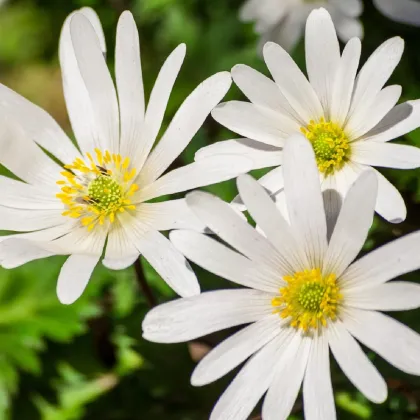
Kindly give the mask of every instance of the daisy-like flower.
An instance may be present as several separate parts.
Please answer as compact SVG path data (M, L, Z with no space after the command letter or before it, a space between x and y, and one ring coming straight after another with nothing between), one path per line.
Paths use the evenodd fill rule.
M330 12L336 26L339 37L344 43L353 37L363 38L363 27L359 19L358 19L363 10L363 4L361 0L247 0L242 7L240 11L240 19L245 22L255 22L255 32L261 35L261 45L268 41L273 41L278 43L287 50L293 49L300 39L304 30L305 22L311 11L320 7L324 7Z
M336 191L341 195L331 194L327 198L327 210L332 212L358 175L367 168L373 166L407 169L420 167L420 149L411 146L387 143L392 140L420 126L420 101L412 101L395 106L400 97L402 87L393 85L383 88L401 58L404 45L403 40L397 37L384 42L372 55L357 74L361 49L360 39L355 38L349 41L341 56L335 29L330 16L325 9L312 11L306 26L306 61L309 81L288 54L277 44L267 43L264 49L265 61L275 81L244 65L238 65L231 70L234 81L252 103L236 101L221 104L211 113L217 121L233 131L247 138L220 142L200 150L196 156L196 161L219 154L248 155L254 159L254 169L281 165L283 142L287 137L296 133L303 133L313 145L322 182L322 189ZM379 185L378 196L375 208L380 215L392 222L400 222L406 218L406 208L400 192L377 171ZM281 168L276 168L261 179L261 183L277 197L280 206L284 206L282 195L283 185Z
M314 154L308 141L299 135L285 142L284 178L290 225L265 191L249 174L238 178L238 189L251 215L265 234L260 233L239 216L230 205L205 192L194 192L187 196L187 201L199 218L229 246L201 233L182 230L171 232L171 241L190 259L205 269L247 288L205 292L198 296L180 299L158 306L148 313L143 323L143 334L146 339L161 343L185 342L213 332L244 324L250 324L220 344L201 360L193 373L191 383L200 386L213 382L246 361L244 366L214 407L210 420L245 420L263 395L267 392L262 409L263 420L280 420L288 418L302 384L306 420L332 420L336 418L333 392L330 374L329 349L345 374L358 390L373 402L383 402L387 396L387 387L383 378L361 348L356 339L404 372L420 375L420 335L390 317L379 312L412 309L420 306L420 286L409 282L388 280L420 267L420 232L413 233L384 246L354 262L365 241L373 219L377 181L373 171L364 171L347 193L332 236L328 238L323 201Z
M70 255L60 272L57 289L59 299L64 303L74 302L84 290L95 267L103 255L103 264L112 269L121 269L130 265L142 254L170 286L181 296L199 294L199 286L195 276L185 259L160 231L181 228L203 229L202 225L188 208L184 200L148 202L159 197L230 179L250 169L246 158L233 165L229 159L210 158L164 173L189 143L211 111L227 92L231 83L230 73L224 72L214 75L198 86L183 103L155 148L151 150L159 132L170 93L185 56L185 44L176 48L163 65L145 108L137 27L131 14L124 12L118 23L116 47L116 90L104 58L104 39L99 20L91 8L69 16L63 28L60 44L60 57L66 103L77 142L78 149L47 113L4 86L0 86L0 109L6 120L1 124L0 143L0 162L22 181L0 176L0 228L24 233L3 237L0 248L0 261L3 267L12 268L31 260L57 254ZM19 126L12 124L17 119Z
M388 18L397 22L411 25L416 26L420 26L420 5L418 1L412 0L372 0L377 9Z

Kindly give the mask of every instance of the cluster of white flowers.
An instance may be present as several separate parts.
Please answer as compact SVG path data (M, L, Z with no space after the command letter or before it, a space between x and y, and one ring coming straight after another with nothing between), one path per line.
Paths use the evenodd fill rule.
M363 26L360 20L363 10L363 0L246 0L239 13L239 18L244 22L253 22L255 31L261 37L260 44L261 48L268 41L274 41L287 50L293 49L301 38L305 25L305 21L312 10L322 7L329 11L335 25L339 37L343 42L347 42L353 37L363 38L364 32ZM394 21L415 26L420 26L420 2L416 0L373 0L374 5L384 15Z
M306 55L308 80L281 45L266 43L263 55L274 81L242 64L206 79L187 97L155 147L169 97L185 55L185 44L175 49L162 66L146 107L144 96L138 33L131 13L122 13L116 33L115 86L105 61L106 45L99 19L90 8L71 13L64 24L59 48L66 104L77 144L73 143L48 114L5 86L0 85L0 162L21 180L0 176L0 229L17 232L0 238L0 264L11 269L33 260L55 255L69 255L58 277L57 294L61 302L71 304L82 294L98 261L111 269L124 269L143 255L181 298L150 310L143 323L143 338L160 343L185 342L225 328L249 324L205 355L192 375L191 384L200 386L216 380L246 361L245 365L216 404L210 420L246 420L263 395L262 419L279 420L288 418L302 385L306 420L334 420L336 416L330 369L329 350L353 385L374 403L387 399L387 384L359 345L358 341L404 372L420 375L420 335L380 312L420 308L420 285L390 279L420 268L420 232L413 233L388 244L355 261L366 240L375 211L393 224L405 220L406 209L400 193L372 166L406 169L420 167L420 149L388 142L420 126L420 101L411 101L397 105L402 87L385 85L402 56L404 42L399 37L388 40L377 49L358 72L361 44L358 38L350 39L341 54L332 16L324 8L312 11L306 21ZM214 119L245 138L220 142L200 150L193 164L167 171L173 161L181 154L212 111ZM239 196L231 204L205 192L193 191L183 199L149 202L156 198L193 189L237 177ZM200 293L199 283L187 259L243 288ZM269 2L250 0L242 12L248 18L258 9L263 21L261 28L271 27L276 18L298 19L284 7L274 16ZM344 8L348 18L338 18L342 36L360 12L359 1L330 1L331 7ZM231 86L231 77L250 101L219 104ZM255 168L276 167L257 182L247 172ZM247 209L258 227L250 225L239 210ZM306 8L299 11L299 21L308 15ZM171 230L170 240L160 232Z

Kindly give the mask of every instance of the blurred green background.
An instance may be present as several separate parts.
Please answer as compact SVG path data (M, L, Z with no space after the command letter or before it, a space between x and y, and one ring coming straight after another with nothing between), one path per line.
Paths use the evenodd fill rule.
M197 360L230 332L225 331L191 344L161 345L145 342L141 337L141 322L149 306L137 286L133 268L114 273L99 266L82 298L73 306L61 306L55 295L56 280L63 258L57 257L31 263L19 269L0 272L0 420L75 420L79 419L112 420L206 420L214 403L233 375L204 388L194 388L189 385L189 377ZM149 93L158 71L167 55L181 42L187 43L187 57L174 89L166 116L166 124L189 92L206 77L239 63L248 64L266 73L266 69L256 51L257 39L250 25L242 25L237 18L240 0L6 0L0 9L0 81L47 110L71 134L63 99L60 70L57 56L59 33L65 17L73 10L85 6L95 7L103 23L108 45L108 62L112 68L116 25L119 14L127 8L133 12L139 26L146 93ZM420 419L420 379L406 375L371 355L389 384L390 396L386 403L378 406L366 402L333 363L333 379L339 419L382 419L389 420ZM396 24L382 17L367 0L362 19L365 27L364 60L384 39L400 34L406 41L406 52L390 84L402 84L404 99L420 98L420 29ZM420 191L418 171L389 171L385 173L403 193L408 207L408 220L400 225L390 225L376 218L365 251L420 228ZM204 145L233 136L209 118L182 157L183 162L192 162L195 151ZM162 302L175 297L155 272L142 260L144 272L157 299ZM204 290L234 286L195 267ZM234 182L228 182L208 189L225 199L232 199L235 194ZM420 331L420 310L395 315L416 330ZM298 399L290 419L302 419L302 402ZM414 132L402 140L420 146L420 132ZM302 42L293 54L300 65L305 64ZM239 90L232 88L230 98L241 98ZM404 277L418 282L419 272ZM258 407L252 420L260 419Z

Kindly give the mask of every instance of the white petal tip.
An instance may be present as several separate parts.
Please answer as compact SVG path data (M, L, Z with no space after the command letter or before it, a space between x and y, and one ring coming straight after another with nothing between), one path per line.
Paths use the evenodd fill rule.
M188 289L176 292L183 298L186 298L196 296L201 294L201 290L198 281L196 281L196 284L190 286Z
M76 12L89 13L93 14L97 16L97 15L96 11L93 8L87 6L80 8L81 9L74 11Z
M125 10L121 13L120 18L120 19L123 18L130 18L134 20L133 14L129 10Z
M313 15L317 14L319 15L330 16L330 13L323 7L318 7L320 8L313 9L310 14L310 16Z
M213 197L213 195L204 191L196 190L187 194L185 198L187 205L191 206L195 206L197 203L203 199L205 199L208 197Z
M206 385L210 383L211 382L205 381L205 379L204 378L200 378L200 376L195 374L196 371L194 371L191 377L190 382L192 386L197 387L201 387Z
M271 49L276 48L282 48L276 43L272 41L268 41L270 42L266 42L263 47L263 55Z
M229 102L221 102L213 109L211 113L214 118L214 114L216 114L217 115L219 111L220 111L227 106L228 106Z
M173 230L169 233L169 237L172 243L178 242L181 239L186 237L191 231L180 229L178 230Z
M402 217L398 217L391 219L387 220L391 223L394 224L398 224L404 222L406 218L406 216Z
M250 174L242 174L238 176L236 181L238 190L239 190L244 186L254 183L258 183L257 182Z
M183 55L185 56L186 54L187 47L185 43L182 43L178 45L174 51L176 51L178 54Z
M234 78L237 73L242 71L243 69L247 67L246 65L242 64L236 64L231 70L232 77Z
M376 404L381 404L385 402L387 400L388 396L388 392L386 388L385 387L385 392L380 395L376 396L372 398L370 398L371 401Z
M196 162L206 157L207 155L206 151L203 151L204 148L200 148L195 154L194 157L194 161Z
M230 72L226 71L222 71L222 72L217 73L209 78L216 81L216 83L225 84L227 88L229 88L232 82L232 77Z
M74 296L70 293L67 294L66 292L57 290L57 296L60 303L66 305L70 305L77 301L80 296Z

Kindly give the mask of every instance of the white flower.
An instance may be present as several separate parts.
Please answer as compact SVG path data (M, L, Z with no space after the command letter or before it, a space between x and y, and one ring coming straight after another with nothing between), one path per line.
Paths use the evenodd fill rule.
M387 398L387 384L360 347L355 338L404 372L420 375L420 335L393 319L379 312L411 309L420 307L420 285L401 281L387 282L391 279L420 267L420 232L413 233L384 246L353 262L363 246L373 219L377 181L372 171L365 171L349 190L332 235L328 240L324 207L314 155L308 141L301 136L296 136L285 143L284 183L291 224L285 220L263 188L247 174L238 178L239 192L250 213L263 232L265 237L237 215L230 205L205 192L194 192L187 196L187 202L205 224L230 246L201 233L182 230L171 232L171 240L188 258L209 271L248 288L215 291L173 301L155 308L148 313L143 323L143 334L146 339L162 343L185 342L216 331L244 324L250 324L214 348L196 367L191 380L193 385L200 386L213 382L249 359L217 403L211 415L210 420L245 420L262 396L267 392L262 409L263 420L287 419L303 382L305 420L332 420L336 418L329 364L329 348L348 379L371 401L379 403Z
M269 42L264 49L264 58L275 82L249 67L242 65L235 66L232 71L234 81L252 103L236 101L221 104L211 113L217 121L238 134L248 138L217 143L201 150L196 156L196 161L222 153L241 156L248 155L254 159L254 168L277 166L282 163L282 148L284 139L293 134L303 132L312 143L316 154L323 190L336 190L343 196L361 171L371 166L407 169L420 167L420 149L411 146L387 143L392 140L420 126L420 101L412 101L395 106L401 94L401 86L383 87L400 60L404 44L401 38L392 38L381 45L371 56L356 76L361 52L361 42L356 37L348 42L341 56L338 42L333 24L327 11L321 9L312 12L308 19L306 27L306 61L309 81L288 54L278 45ZM389 221L400 222L406 218L406 208L400 193L377 171L379 187L376 211ZM261 180L262 184L274 194L280 202L284 199L277 195L284 188L280 168L276 168ZM330 212L337 204L331 193L327 203Z
M390 19L398 22L407 24L415 26L420 26L420 3L415 0L372 0L377 9L383 14Z
M300 39L304 30L305 22L310 12L315 9L321 7L325 7L330 13L337 28L338 35L342 41L346 42L353 37L363 38L363 26L358 18L361 14L363 10L363 4L361 0L247 0L240 10L240 20L247 22L255 22L255 31L262 36L261 41L262 46L266 41L274 41L281 45L284 49L289 50L293 49Z
M231 80L229 72L218 73L200 84L181 106L156 147L151 150L159 132L170 93L185 56L185 45L179 45L164 63L145 108L137 29L131 13L123 12L118 25L116 47L116 90L103 55L104 41L99 19L90 8L69 16L63 28L60 44L60 54L66 103L79 150L48 114L4 86L0 86L0 110L5 119L1 126L0 141L0 162L24 182L0 176L0 228L24 233L1 238L0 260L3 267L13 268L31 260L57 254L70 255L60 273L57 289L59 299L64 303L70 303L77 299L85 288L93 270L104 252L103 264L112 269L121 269L131 265L141 253L173 289L182 296L199 293L199 286L195 276L185 259L159 231L177 228L203 228L182 199L149 203L153 199L229 179L249 170L248 159L233 164L227 158L210 158L164 173L189 143L211 111L229 89ZM17 120L21 127L11 124L8 120ZM56 162L44 152L41 147L55 157Z

